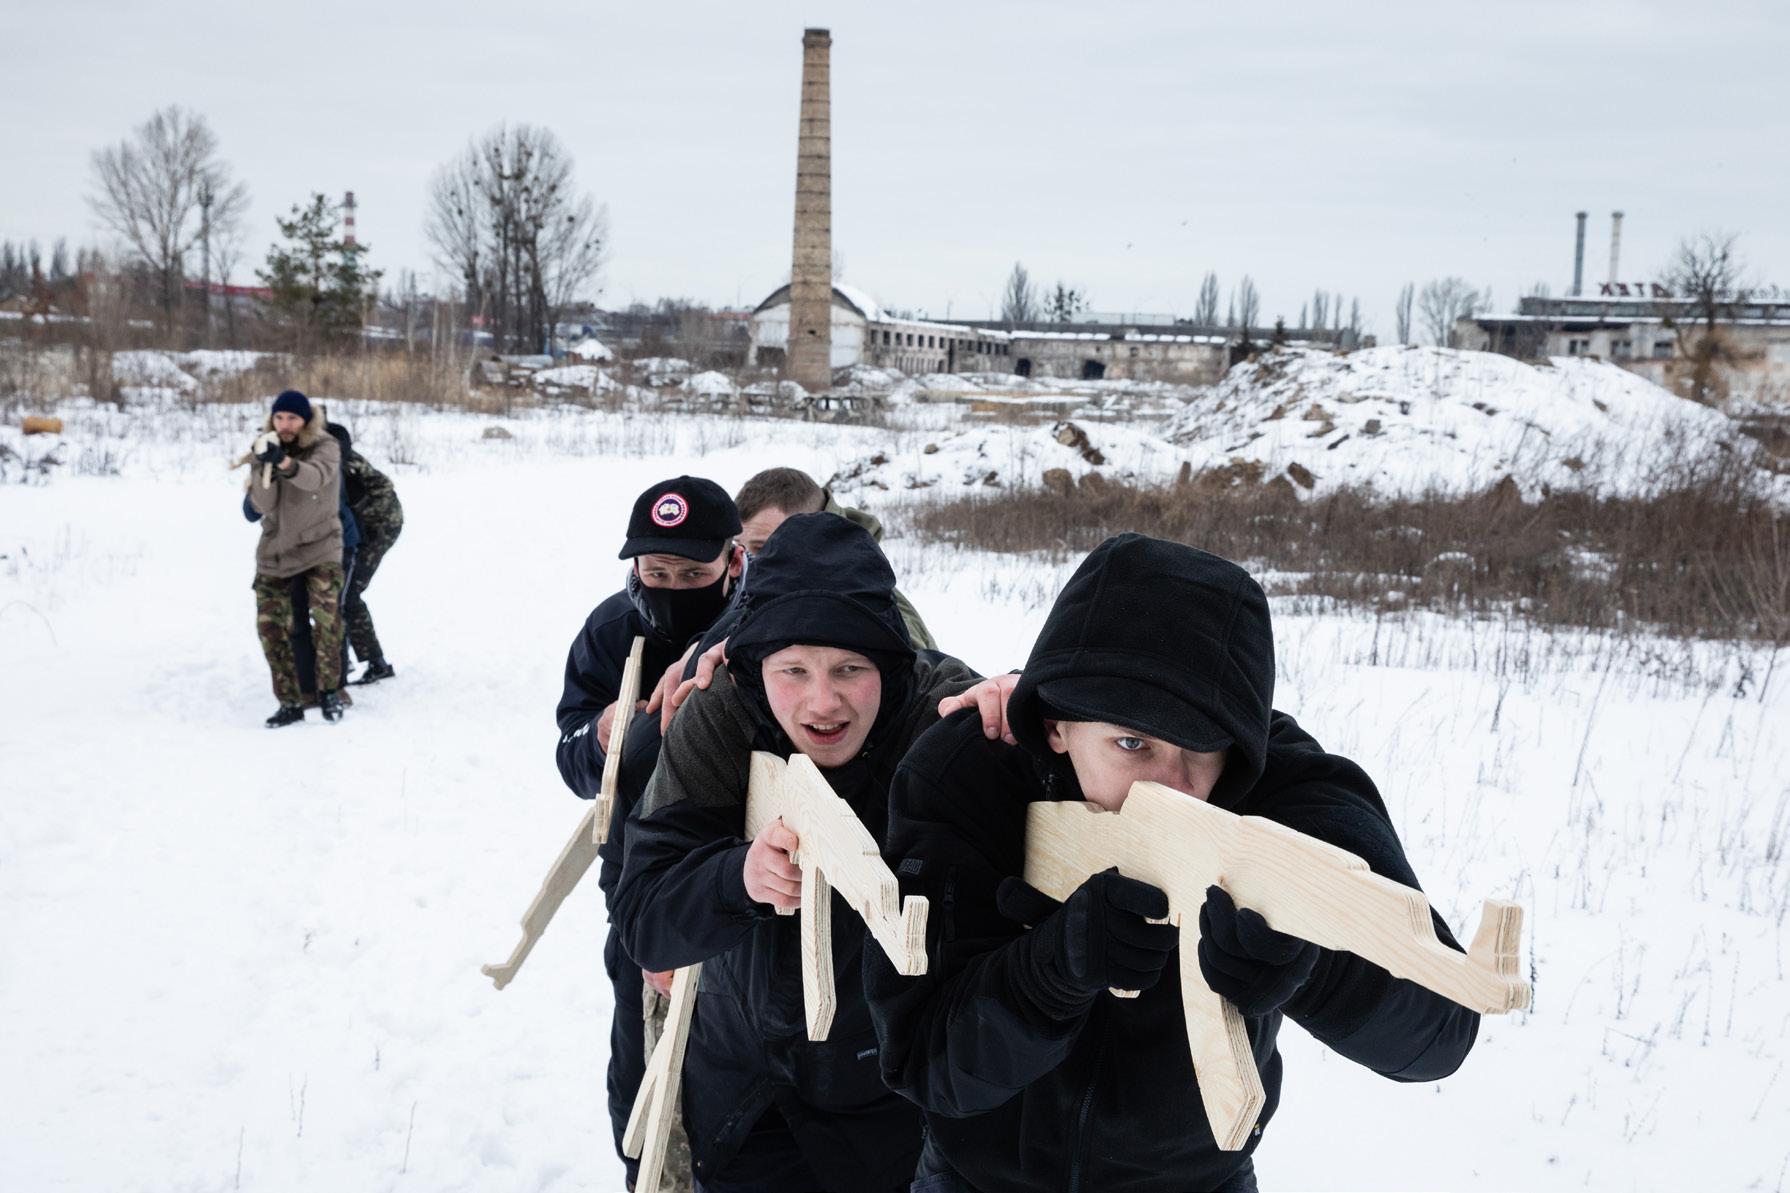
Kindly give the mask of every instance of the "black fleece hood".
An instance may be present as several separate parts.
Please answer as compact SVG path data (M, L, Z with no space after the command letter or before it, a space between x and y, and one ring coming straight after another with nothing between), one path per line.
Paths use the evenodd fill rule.
M1269 608L1261 587L1238 565L1191 547L1128 533L1109 539L1091 552L1060 592L1008 704L1008 718L1016 739L1046 760L1052 757L1043 722L1046 717L1116 723L1197 751L1232 750L1212 801L1229 804L1253 786L1264 770L1273 691L1274 653Z
M839 516L813 512L788 518L753 559L742 601L743 612L727 646L729 658L758 660L790 644L825 645L869 653L913 655L913 649L894 597L895 575L879 547L864 529Z
M883 683L882 705L868 741L876 745L887 722L904 703L915 654L894 595L895 581L892 569L868 531L846 519L822 512L787 518L754 557L741 598L743 612L727 643L730 672L746 691L762 720L775 727L763 689L761 667L765 657L793 644L837 647L862 653L877 664Z

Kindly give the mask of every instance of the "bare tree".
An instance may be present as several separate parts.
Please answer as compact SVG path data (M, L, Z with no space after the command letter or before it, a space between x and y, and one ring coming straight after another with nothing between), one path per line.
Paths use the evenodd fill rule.
M572 159L549 129L527 125L501 125L471 142L462 153L439 169L431 182L426 234L438 264L460 281L469 313L484 314L499 344L512 350L547 350L554 326L567 305L595 286L607 249L607 213L589 196L576 192Z
M1691 395L1697 402L1711 404L1719 397L1717 366L1735 361L1735 354L1720 324L1733 317L1733 303L1744 300L1744 265L1736 249L1737 235L1724 232L1708 232L1680 241L1661 278L1661 284L1677 298L1687 303L1690 319L1671 321L1680 354L1692 362Z
M1040 307L1035 287L1022 263L1016 262L1009 276L1002 295L1001 319L1012 325L1038 321Z
M1330 308L1330 296L1323 289L1316 289L1311 300L1312 324L1317 330L1322 330L1327 327Z
M1408 282L1400 289L1395 308L1395 324L1397 337L1401 345L1408 345L1412 343L1412 319L1415 289L1414 284Z
M1245 275L1238 285L1235 297L1235 303L1239 322L1246 332L1256 324L1260 310L1260 300L1258 291L1250 276Z
M439 168L430 183L428 212L425 221L425 235L437 265L459 285L467 312L479 315L485 313L483 288L487 214L481 186L482 159L471 149Z
M184 261L201 233L199 210L202 194L211 194L210 223L213 235L240 222L248 203L246 185L231 181L229 168L218 157L218 140L202 116L173 105L156 112L123 141L92 154L94 189L88 201L98 220L123 240L137 259L155 275L165 324L172 325L184 274Z
M1193 324L1203 327L1218 326L1219 314L1220 284L1215 272L1208 271L1202 280L1193 316Z
M213 266L222 293L227 343L232 348L239 346L237 322L237 303L230 293L233 276L243 260L244 233L240 221L235 222L223 229L216 228L214 220L211 251Z
M1469 317L1480 308L1480 294L1466 281L1458 276L1428 281L1418 296L1418 308L1423 327L1437 346L1453 347L1457 345L1456 324L1459 319Z
M841 250L836 247L832 249L830 263L830 280L836 284L844 278L846 262L845 256Z

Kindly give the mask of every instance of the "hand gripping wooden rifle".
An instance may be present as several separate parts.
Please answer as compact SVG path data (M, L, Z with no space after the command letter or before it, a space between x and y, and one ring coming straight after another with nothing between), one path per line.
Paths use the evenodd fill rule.
M481 972L493 979L495 987L501 990L512 980L564 900L589 869L608 834L625 735L639 697L644 638L636 636L633 642L624 670L611 728L600 788L573 835L563 847L521 921L523 935L505 963L482 965Z
M832 892L836 891L864 921L871 936L903 975L926 973L925 927L929 902L915 895L902 902L896 877L882 860L877 842L845 801L834 793L810 758L797 754L787 761L767 752L752 753L745 817L745 837L753 838L779 818L800 840L794 858L802 873L801 907L778 914L799 914L806 1038L818 1042L828 1039L836 1008L831 931ZM654 1189L667 1146L700 965L675 970L666 1027L652 1055L624 1135L624 1154L641 1159L637 1189Z
M1487 899L1476 935L1464 956L1437 939L1425 895L1375 873L1356 855L1260 817L1237 815L1154 783L1134 783L1120 812L1109 814L1090 802L1036 802L1028 806L1025 881L1052 897L1065 900L1090 876L1116 865L1122 874L1156 885L1169 895L1169 921L1180 926L1179 957L1187 1036L1202 1099L1214 1136L1222 1150L1240 1150L1256 1126L1265 1098L1240 1012L1207 987L1198 964L1198 913L1209 885L1221 885L1239 905L1261 913L1272 928L1329 949L1348 951L1481 1014L1499 1014L1528 1007L1532 989L1518 974L1522 909L1514 903Z

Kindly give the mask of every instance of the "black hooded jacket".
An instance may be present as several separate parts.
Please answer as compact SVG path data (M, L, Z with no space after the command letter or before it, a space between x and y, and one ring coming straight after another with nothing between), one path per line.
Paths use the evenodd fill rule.
M556 749L556 762L564 783L581 799L592 799L600 787L607 743L598 740L595 724L604 709L618 698L623 671L635 636L644 635L642 687L654 683L680 656L683 644L671 642L646 623L628 590L612 594L592 611L568 651L562 696L555 713L560 735Z
M1200 748L1225 737L1232 752L1211 800L1240 814L1261 815L1361 855L1376 872L1414 888L1418 885L1373 783L1353 762L1327 753L1290 718L1271 709L1274 652L1266 602L1258 586L1233 564L1190 549L1126 534L1093 552L1058 597L1008 708L1019 748L986 740L974 713L959 714L929 729L904 760L892 786L886 859L902 878L903 893L929 897L928 974L903 978L873 951L866 958L866 981L887 1084L925 1109L929 1136L924 1171L951 1171L977 1190L1177 1191L1214 1188L1237 1174L1260 1139L1260 1125L1244 1152L1219 1151L1206 1121L1186 1042L1177 962L1171 958L1158 984L1133 1001L1101 996L1068 1019L1032 994L1037 964L1026 930L996 910L997 886L1024 871L1025 805L1038 799L1081 799L1072 765L1045 745L1044 712L1122 724ZM1345 952L1322 951L1314 974L1283 1012L1337 1052L1395 1080L1432 1080L1458 1068L1474 1040L1479 1016ZM1275 1042L1282 1015L1278 1012L1245 1021L1267 1099L1262 1126L1277 1107L1282 1066ZM1119 716L1067 706L1116 695L1127 703ZM1438 917L1438 937L1459 948Z
M599 740L594 725L604 708L617 699L625 666L635 636L644 636L641 699L645 699L663 674L728 606L724 601L694 618L685 610L683 629L671 629L680 624L678 614L664 607L704 597L694 590L647 589L631 569L625 589L612 595L593 610L568 652L562 696L555 715L561 733L555 759L565 784L580 798L591 799L599 789L608 742ZM724 577L722 585L737 583Z
M744 817L751 751L763 749L788 758L793 748L770 711L758 670L764 656L793 643L836 646L865 653L878 663L883 695L863 752L847 764L820 772L881 843L889 782L908 745L936 719L936 702L967 687L975 677L960 661L930 652L916 658L892 598L893 574L865 531L831 515L809 515L788 519L757 558L742 620L729 644L730 664L678 711L642 800L626 820L623 868L610 905L625 955L653 971L705 963L684 1068L684 1113L698 1179L722 1180L748 1134L768 1109L778 1111L826 1189L855 1190L904 1184L919 1157L921 1120L915 1108L883 1087L861 981L865 930L856 913L835 893L832 926L837 1012L827 1042L805 1039L798 917L779 917L746 895Z

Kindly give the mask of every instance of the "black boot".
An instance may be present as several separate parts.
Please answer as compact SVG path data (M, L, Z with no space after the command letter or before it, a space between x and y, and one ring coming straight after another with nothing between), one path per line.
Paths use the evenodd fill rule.
M395 676L395 669L383 658L371 660L358 678L351 682L356 685L366 685Z
M335 690L327 690L319 693L319 706L326 722L337 722L343 717L343 708L340 698Z
M305 711L302 706L282 704L275 714L266 719L265 724L267 728L279 728L288 725L301 722L305 719Z

